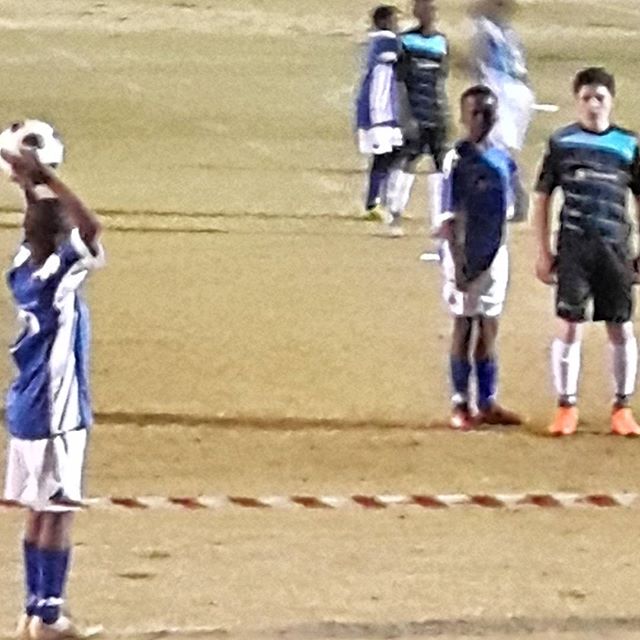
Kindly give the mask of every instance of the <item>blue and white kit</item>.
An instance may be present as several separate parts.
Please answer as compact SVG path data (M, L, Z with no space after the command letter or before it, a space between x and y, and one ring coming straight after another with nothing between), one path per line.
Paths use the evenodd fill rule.
M38 510L51 510L56 502L81 500L82 469L88 429L92 422L89 382L89 323L88 310L81 294L81 287L90 271L104 265L104 251L99 244L95 255L82 241L78 229L73 228L68 237L42 265L33 265L30 259L31 251L26 243L21 246L7 275L7 281L17 308L21 331L10 351L18 371L7 394L5 419L10 436L5 495L6 499L16 501Z
M508 152L502 148L486 142L477 145L467 141L457 143L445 157L443 183L441 224L452 220L456 228L456 236L463 259L462 269L467 285L465 291L459 290L456 281L456 271L451 248L446 240L441 246L441 255L444 280L443 296L452 315L469 317L478 316L496 317L502 312L508 282L509 262L506 244L506 222L508 211L513 205L517 171L515 164Z

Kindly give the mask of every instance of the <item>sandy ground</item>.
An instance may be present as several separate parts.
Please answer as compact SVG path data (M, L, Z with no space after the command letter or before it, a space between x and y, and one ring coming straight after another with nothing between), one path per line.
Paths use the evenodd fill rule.
M55 0L44 3L2 1L3 118L34 114L50 120L63 132L69 151L64 174L104 217L109 266L88 288L94 319L94 385L97 416L88 469L89 495L248 495L566 491L639 492L638 443L608 437L609 355L600 327L592 327L585 343L581 434L567 443L543 437L553 404L547 350L554 330L550 291L532 279L533 239L527 225L511 229L512 283L501 332L501 398L528 418L524 428L455 435L442 426L447 412L446 350L449 330L436 267L416 260L424 247L424 175L419 176L404 240L383 239L375 225L357 221L363 162L355 155L348 118L368 2L281 0L105 1ZM106 625L106 637L157 638L172 634L198 638L372 639L385 638L624 640L640 637L636 535L639 512L619 510L537 511L273 511L231 509L223 512L95 512L79 515L70 604L79 617ZM620 84L619 114L625 125L639 127L634 97L640 14L634 0L606 3L539 0L524 3L520 19L539 100L560 104L560 113L535 119L523 161L530 178L550 130L571 118L569 79L577 67L593 61L614 65ZM20 513L0 511L0 638L8 637L22 598L19 558ZM465 33L462 0L442 3L441 22L454 41L453 96L463 84L460 69ZM7 264L18 238L17 197L4 182L0 186L0 259ZM0 341L7 344L14 333L13 313L5 291L0 295ZM0 383L6 387L11 374L9 358L0 360Z

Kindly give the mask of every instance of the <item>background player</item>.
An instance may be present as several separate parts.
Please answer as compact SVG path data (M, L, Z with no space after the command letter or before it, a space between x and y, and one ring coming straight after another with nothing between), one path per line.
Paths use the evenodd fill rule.
M357 99L357 123L360 152L372 158L370 166L365 207L367 219L384 219L387 179L394 149L402 145L402 134L398 124L398 101L395 65L398 59L399 45L397 37L398 24L397 19L397 9L389 5L380 5L372 13L373 29L369 34L370 39L366 62L366 70Z
M558 332L552 347L552 369L558 400L558 409L549 430L553 435L569 435L575 432L578 424L577 396L581 353L582 324L588 317L588 303L593 302L593 321L605 321L611 347L616 395L611 416L611 431L620 435L640 435L640 428L635 421L628 404L635 387L637 363L637 346L632 323L632 286L635 276L629 245L631 229L626 210L628 189L639 199L640 193L640 156L636 134L610 123L610 118L615 90L614 77L602 68L586 68L575 76L573 86L577 109L578 121L557 131L551 136L538 181L534 218L538 249L536 268L537 277L546 284L556 284L556 313L558 317ZM549 215L551 208L551 197L556 187L561 189L565 200L560 215L560 227L555 256L550 247Z
M531 118L534 97L529 84L525 53L521 40L511 24L511 19L517 7L516 0L477 0L472 13L474 31L472 40L470 65L473 81L489 86L498 98L498 120L491 134L492 140L510 150L516 159L524 144L526 134ZM517 187L515 204L512 219L516 221L526 220L528 213L529 200L525 188L519 179Z
M440 198L442 179L442 162L446 149L449 113L445 86L448 73L448 60L449 46L446 37L435 29L436 0L414 0L413 13L420 24L416 27L400 34L401 56L398 65L398 76L405 90L408 123L403 128L405 143L398 151L389 177L388 196L388 205L391 216L391 235L402 235L401 217L408 204L418 162L424 154L431 155L436 171L428 176L428 203L432 225L440 210Z
M88 311L79 294L79 288L90 270L103 264L103 252L97 239L101 227L95 216L65 184L28 149L14 156L3 150L1 155L13 168L13 178L25 192L24 240L8 273L8 282L23 328L11 351L18 372L9 390L6 405L6 420L10 436L7 461L5 498L28 507L23 545L26 583L26 608L18 627L18 637L36 640L52 640L80 636L79 632L61 610L69 567L73 512L81 498L82 473L88 428L92 420L88 384ZM39 149L37 137L32 146Z
M442 265L445 281L443 295L453 318L453 333L450 357L450 366L453 391L450 427L466 430L480 423L514 425L522 423L520 417L496 404L498 367L496 356L496 340L508 282L508 259L505 224L508 209L512 204L516 168L510 155L502 148L491 143L489 135L497 117L497 99L489 88L476 84L461 95L461 120L467 134L446 156L444 163L444 177L440 236L442 240ZM472 361L475 366L478 388L478 415L474 417L470 404L469 383ZM472 349L474 328L477 335Z

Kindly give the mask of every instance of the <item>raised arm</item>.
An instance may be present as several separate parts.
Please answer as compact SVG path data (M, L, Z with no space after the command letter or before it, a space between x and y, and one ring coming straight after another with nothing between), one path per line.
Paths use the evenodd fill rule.
M45 184L59 200L62 212L71 227L77 227L82 240L92 251L97 252L97 239L101 230L101 225L97 217L67 185L60 179L52 169L42 164L34 153L28 150L22 150L18 156L2 150L0 154L12 167L16 179L23 187L27 193L28 197L32 197L38 185Z

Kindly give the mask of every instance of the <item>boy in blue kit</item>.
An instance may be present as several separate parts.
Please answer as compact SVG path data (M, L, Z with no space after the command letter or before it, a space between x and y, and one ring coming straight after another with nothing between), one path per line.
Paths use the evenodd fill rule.
M496 340L508 282L508 257L505 228L508 210L513 204L513 186L517 177L514 163L507 151L490 143L489 136L497 116L497 98L487 86L477 85L466 90L461 97L461 120L468 134L445 156L441 221L438 235L442 239L441 254L444 279L443 295L453 318L453 333L450 357L450 365L453 390L450 426L455 429L468 430L479 424L519 425L522 421L518 415L499 406L496 401L498 368L496 356ZM470 403L469 380L474 365L478 384L477 397L478 413L474 414Z
M73 512L80 504L87 431L92 421L88 382L89 323L86 306L79 291L89 272L103 265L104 254L98 239L100 224L95 216L39 157L41 138L35 134L24 138L16 155L1 150L2 157L11 167L13 179L25 194L24 238L6 278L23 328L10 350L18 372L7 394L6 421L9 433L5 498L28 508L23 544L26 582L26 606L18 626L17 637L27 640L56 640L81 637L81 633L61 611L69 566Z
M366 61L366 69L357 98L356 111L359 151L372 158L369 171L365 209L367 219L383 219L385 214L386 200L386 187L389 170L394 157L393 151L402 145L402 134L398 124L398 102L395 65L398 59L399 45L397 38L397 9L390 5L381 5L374 10L372 16L373 28L369 35L370 40Z

